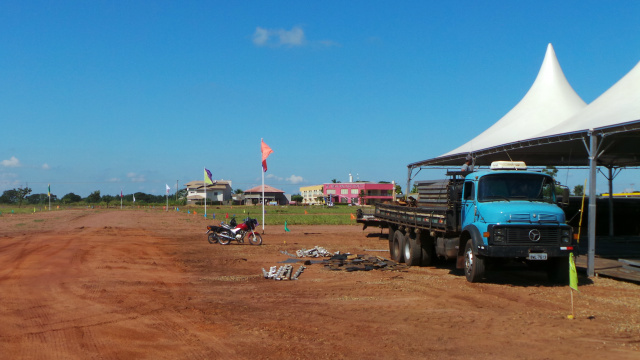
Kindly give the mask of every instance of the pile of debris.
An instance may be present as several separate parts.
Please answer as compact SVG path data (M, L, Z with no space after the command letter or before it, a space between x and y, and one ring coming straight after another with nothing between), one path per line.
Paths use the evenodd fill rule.
M290 258L280 263L302 263L297 271L293 274L293 265L271 266L269 271L262 269L263 275L265 279L285 280L297 280L306 267L303 265L310 265L313 263L322 263L326 269L336 271L368 271L372 270L395 271L403 271L407 269L406 265L397 263L379 256L346 254L342 254L339 252L332 253L321 247L316 246L312 249L305 249L297 250L295 255L285 250L280 252ZM330 259L314 260L298 260L305 257L311 257L315 258L326 257Z
M343 254L333 255L329 260L325 260L325 268L336 271L340 270L349 272L354 271L368 271L373 270L394 271L401 271L406 270L407 266L378 256Z
M296 253L297 257L301 258L304 257L316 257L314 258L323 257L330 257L339 254L339 252L333 253L332 253L328 251L324 248L322 247L316 246L312 249L308 249L310 250L305 249L297 250Z

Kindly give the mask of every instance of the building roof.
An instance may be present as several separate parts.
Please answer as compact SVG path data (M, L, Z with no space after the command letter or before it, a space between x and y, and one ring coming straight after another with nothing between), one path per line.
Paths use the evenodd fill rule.
M228 181L221 180L219 181L214 181L214 185L208 184L207 186L207 190L212 189L224 189L228 186L230 187L232 182ZM184 186L187 188L191 188L200 189L204 187L204 181L196 180L197 181L192 181L185 184Z
M284 191L280 190L268 185L264 185L264 192L267 193L284 193ZM262 193L262 185L260 185L253 188L244 191L245 195L247 193Z

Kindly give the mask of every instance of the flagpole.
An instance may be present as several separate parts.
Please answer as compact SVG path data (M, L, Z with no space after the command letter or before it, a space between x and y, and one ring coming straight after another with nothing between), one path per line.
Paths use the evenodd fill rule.
M264 169L261 169L262 175L262 200L261 198L262 206L262 227L263 233L264 235L265 217L264 196Z
M204 168L204 174L205 174L203 178L204 192L204 216L206 219L207 213L206 203L207 197L207 191L206 186L207 188L206 175L206 168Z
M123 202L122 204L123 200L123 196L122 187L121 190L121 210L123 206Z

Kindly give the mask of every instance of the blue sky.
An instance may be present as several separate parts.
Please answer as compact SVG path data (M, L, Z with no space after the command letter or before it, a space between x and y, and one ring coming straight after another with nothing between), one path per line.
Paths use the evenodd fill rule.
M537 76L548 43L552 43L568 81L587 104L604 92L640 61L640 1L322 1L317 3L282 1L5 1L0 2L0 119L3 137L0 143L0 191L27 185L36 193L46 192L47 183L59 197L71 192L85 196L98 189L102 195L139 192L164 195L165 187L202 179L204 166L218 179L232 180L234 188L246 189L261 184L260 138L273 149L265 182L290 194L299 192L298 187L339 180L345 182L350 172L357 180L406 182L406 164L444 154L473 138L502 117L523 97ZM640 187L637 170L624 170L616 179L614 191ZM587 172L561 170L558 179L572 186L583 183ZM605 179L599 175L598 192L606 191ZM441 169L424 176L440 178Z

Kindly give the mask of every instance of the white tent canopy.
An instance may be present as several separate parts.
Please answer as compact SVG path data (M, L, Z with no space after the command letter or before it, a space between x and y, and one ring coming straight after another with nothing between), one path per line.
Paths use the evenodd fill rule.
M590 104L579 112L553 127L541 132L535 136L537 138L566 133L599 129L603 130L606 128L640 120L640 61L632 70L610 88Z
M517 105L497 122L469 142L441 156L465 153L472 153L478 150L530 138L532 134L536 134L555 126L562 121L570 117L586 107L586 103L578 96L567 80L559 64L552 45L548 44L546 53L539 72L531 88Z

